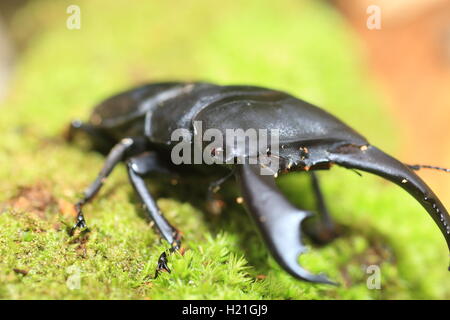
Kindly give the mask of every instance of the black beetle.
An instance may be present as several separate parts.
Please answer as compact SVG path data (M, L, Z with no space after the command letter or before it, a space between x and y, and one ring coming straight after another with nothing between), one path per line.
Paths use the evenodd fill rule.
M328 169L334 164L348 168L366 171L383 177L399 185L413 196L423 206L439 227L450 248L450 217L441 202L433 192L413 171L425 167L406 165L373 146L362 136L332 115L323 110L284 92L253 86L223 86L200 82L189 83L177 82L164 82L144 85L111 97L95 107L88 123L73 120L69 133L70 139L78 130L88 134L96 150L108 154L106 162L98 177L85 192L83 199L76 204L78 215L74 229L86 227L81 207L93 198L117 163L126 160L130 180L158 231L171 246L170 253L180 248L180 234L164 217L146 186L142 178L155 173L171 174L186 166L173 164L170 157L175 145L171 134L177 129L184 129L194 140L198 133L194 123L201 123L204 129L213 128L223 133L228 129L277 129L279 134L278 147L276 151L270 143L264 153L267 159L277 159L279 165L272 175L262 175L260 171L262 163L238 162L236 158L248 158L254 156L248 149L234 148L229 156L235 160L222 164L202 165L204 175L224 168L230 170L226 177L212 185L216 187L229 176L236 175L243 199L251 216L258 227L270 251L279 264L294 277L312 282L333 283L324 276L311 274L298 264L299 255L305 251L300 223L312 213L295 207L276 189L275 178L279 174L295 171L308 171L312 178L314 192L317 196L322 222L318 233L332 235L334 227L325 205L314 170ZM159 258L157 270L169 270L165 251ZM204 150L205 146L201 144L195 147ZM262 155L258 150L256 156L258 160ZM211 149L212 155L220 150ZM192 138L189 143L194 146Z

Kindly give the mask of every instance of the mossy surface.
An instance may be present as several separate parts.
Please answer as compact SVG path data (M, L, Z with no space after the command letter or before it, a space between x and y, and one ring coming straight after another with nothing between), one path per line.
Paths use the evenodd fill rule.
M183 183L173 186L157 179L148 182L165 216L183 232L185 253L170 256L172 273L153 278L157 257L166 248L147 221L121 165L113 173L95 201L84 208L91 232L69 238L66 227L73 223L73 210L71 206L102 167L103 157L78 146L65 144L62 133L72 118L87 118L93 105L109 95L142 82L172 79L254 84L283 89L329 110L370 138L373 143L388 151L393 151L395 132L364 71L364 65L354 36L337 12L320 1L227 1L216 4L206 1L76 1L81 9L81 30L68 30L66 9L73 1L32 1L13 17L14 37L25 47L19 57L10 97L1 107L0 176L0 298L14 299L373 299L450 298L450 282L447 271L448 253L439 231L421 207L399 188L370 175L358 176L347 170L336 168L320 174L331 211L345 232L341 238L322 248L313 247L301 262L313 272L324 272L342 285L335 287L299 282L283 271L269 255L241 205L233 201L238 192L231 180L220 194L227 205L220 216L209 215L203 208L205 197L198 183ZM315 210L307 175L292 174L280 178L280 187L297 206ZM381 290L370 290L367 286L369 265L379 266L381 273ZM79 288L73 288L79 274Z

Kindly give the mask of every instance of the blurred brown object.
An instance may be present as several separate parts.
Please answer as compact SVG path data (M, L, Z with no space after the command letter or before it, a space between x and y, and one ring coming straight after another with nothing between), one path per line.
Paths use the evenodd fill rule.
M15 211L31 213L42 219L46 219L46 211L51 210L56 206L57 202L53 195L45 184L39 182L38 184L27 186L20 186L17 195L9 200L9 204Z
M392 114L396 119L402 149L397 151L396 156L409 163L419 163L450 166L450 131L448 127L450 120L450 0L334 0L335 5L342 11L361 38L363 45L367 51L367 61L376 79L385 95ZM419 173L442 198L447 207L450 207L450 175L424 170ZM371 14L368 6L378 5L381 15L381 28L370 30L367 26L367 20Z

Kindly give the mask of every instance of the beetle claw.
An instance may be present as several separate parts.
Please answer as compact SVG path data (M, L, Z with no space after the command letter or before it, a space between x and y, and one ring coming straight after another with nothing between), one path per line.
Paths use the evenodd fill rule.
M171 269L168 266L168 262L167 253L165 250L160 256L158 259L157 267L155 271L155 277L156 279L160 272L166 272L171 273ZM169 254L173 253L181 249L181 237L180 233L176 232L175 238L176 238L172 244L171 243L171 248L168 250Z
M302 234L301 225L304 220L312 215L311 212L300 210L293 206L279 191L276 186L273 176L263 176L259 174L258 166L244 164L240 166L237 175L241 188L243 197L249 212L259 229L274 258L285 270L298 279L319 283L337 285L322 275L315 275L304 269L298 262L299 256L307 250L302 241Z
M76 229L85 229L86 231L90 231L89 230L87 226L86 222L82 213L80 212L77 217L77 221L76 222L69 232L70 236L74 236L73 235Z
M285 218L281 219L279 223L279 227L283 226L283 232L278 232L279 230L277 224L273 225L273 229L268 231L269 236L267 240L270 244L269 246L274 257L281 266L293 276L299 279L315 283L334 285L338 285L337 283L330 280L323 274L314 274L303 268L299 263L300 256L308 251L308 248L302 243L302 234L301 225L304 220L312 215L310 212L298 211L283 214Z
M313 274L305 269L297 262L299 257L303 253L299 253L301 254L291 257L293 258L284 257L285 264L284 267L289 273L299 279L304 280L315 283L333 285L338 286L339 284L329 279L325 275L321 274Z
M157 267L155 273L155 278L157 278L160 272L166 272L171 273L171 271L167 264L168 262L167 256L166 252L163 252L160 256L158 260Z

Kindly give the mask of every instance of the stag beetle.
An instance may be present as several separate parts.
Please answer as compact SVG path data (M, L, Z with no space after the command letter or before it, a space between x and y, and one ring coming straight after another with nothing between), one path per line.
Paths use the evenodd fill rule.
M368 142L364 137L329 113L315 106L284 92L256 86L224 86L201 82L162 82L144 85L116 95L97 105L87 123L76 120L71 123L68 138L72 139L77 132L83 132L89 136L95 150L107 154L107 159L97 178L85 191L83 197L76 205L78 215L73 229L87 227L81 208L96 195L115 166L122 161L126 161L130 181L143 203L145 209L157 230L170 245L169 253L180 249L181 241L180 233L165 219L144 182L144 177L159 173L168 174L177 172L185 166L172 163L171 152L175 146L172 135L175 130L182 129L194 139L198 134L196 124L201 123L204 129L212 128L224 133L229 129L278 129L278 150L269 144L264 155L267 159L278 159L278 168L270 174L262 174L260 170L263 164L258 162L234 161L219 164L203 164L196 167L209 169L205 171L199 170L203 175L213 171L223 170L227 172L226 176L213 185L217 187L229 176L235 176L248 212L258 228L269 250L278 263L295 278L311 282L333 284L325 275L313 275L298 264L299 257L306 249L302 241L303 232L300 225L312 213L294 207L277 188L275 181L276 175L297 171L307 172L311 175L313 188L317 200L322 222L316 232L331 235L335 230L323 198L315 170L328 169L335 164L349 169L366 171L390 180L409 192L426 210L440 229L450 248L450 216L434 192L412 171L431 166L407 165L390 156ZM248 149L236 148L232 144L228 158L254 158L255 154ZM157 270L170 270L167 264L167 253L163 252L158 261ZM204 143L194 147L205 151ZM262 153L258 150L255 158L261 157ZM212 155L221 150L212 148ZM187 142L193 144L193 139Z

